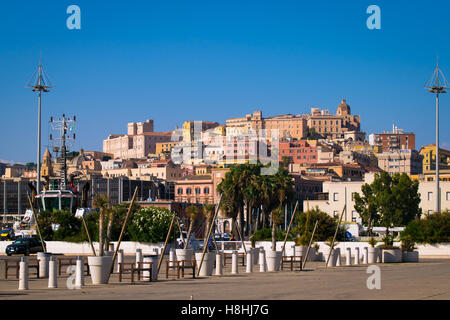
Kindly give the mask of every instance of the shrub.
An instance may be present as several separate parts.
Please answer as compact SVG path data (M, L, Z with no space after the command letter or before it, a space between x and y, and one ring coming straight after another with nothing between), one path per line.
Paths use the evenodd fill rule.
M424 219L417 219L409 223L401 234L401 237L409 236L410 240L417 243L423 243L434 244L444 242L450 242L450 211L446 210L447 211L426 215Z
M271 241L272 239L272 229L270 228L262 228L257 231L251 236L250 241ZM276 232L276 241L284 241L285 235L286 235L286 231L281 230L277 229ZM290 232L288 236L287 241L293 241L294 239L294 235Z
M131 241L155 243L165 241L173 215L171 211L165 208L152 207L141 208L137 213L136 212L130 222L128 229ZM169 240L175 240L177 233L177 228L173 228Z

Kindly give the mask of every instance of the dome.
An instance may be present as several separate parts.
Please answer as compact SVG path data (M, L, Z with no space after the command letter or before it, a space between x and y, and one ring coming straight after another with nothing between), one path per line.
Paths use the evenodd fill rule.
M351 114L350 106L347 104L345 99L342 99L341 104L338 106L337 111L337 115L342 115L340 116L349 115Z

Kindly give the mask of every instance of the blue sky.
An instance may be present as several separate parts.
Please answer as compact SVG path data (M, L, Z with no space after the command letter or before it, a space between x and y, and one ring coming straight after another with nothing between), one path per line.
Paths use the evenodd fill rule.
M362 129L368 133L390 130L394 121L401 129L416 132L416 148L435 141L435 118L434 97L423 88L435 68L437 54L442 68L450 79L450 3L446 1L363 1L246 1L102 1L11 1L2 4L0 11L0 159L22 162L36 161L37 96L25 87L37 65L42 51L44 67L55 87L43 97L43 146L48 145L48 118L64 113L78 115L76 149L102 150L102 141L111 133L125 133L127 122L154 119L156 131L166 131L181 125L184 120L224 121L230 117L237 117L261 108L265 116L287 113L297 114L309 112L311 107L322 107L334 113L342 98L346 98L354 114L361 115ZM450 94L442 96L440 108L441 130L441 146L450 149L450 131L445 124L450 118ZM81 30L69 30L66 26L66 7L76 3L81 9ZM366 9L371 3L381 7L381 30L368 30Z

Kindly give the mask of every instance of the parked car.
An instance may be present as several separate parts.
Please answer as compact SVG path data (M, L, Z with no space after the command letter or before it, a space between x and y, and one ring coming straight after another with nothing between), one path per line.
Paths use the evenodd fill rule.
M22 238L18 239L11 244L6 247L5 251L8 256L10 256L13 254L21 254L28 255L31 253L43 252L43 250L41 242L39 238L29 237L27 238ZM44 243L44 247L46 247L45 241Z

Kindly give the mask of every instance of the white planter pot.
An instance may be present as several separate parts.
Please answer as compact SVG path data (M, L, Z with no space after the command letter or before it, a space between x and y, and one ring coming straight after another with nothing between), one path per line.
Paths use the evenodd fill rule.
M368 263L371 264L376 263L379 255L378 250L378 248L374 248L370 247L368 249Z
M215 260L215 253L213 252L208 252L210 253L205 253L204 259L200 269L199 276L211 276L213 272ZM197 267L197 269L200 265L203 253L201 251L200 253L196 253L195 256Z
M329 260L328 259L328 257L330 253L330 248L326 248L324 251L323 256L324 254L325 263L328 260L328 267L335 267L337 262L338 255L336 249L334 249Z
M252 250L252 255L253 265L257 265L259 261L259 248L252 248L249 250Z
M306 256L307 248L309 247L301 245L303 246L295 246L295 256L299 256L304 257Z
M111 271L112 260L112 256L88 256L88 262L89 266L91 275L92 284L96 285L99 284L104 284L108 283L110 271Z
M316 253L315 248L311 247L309 252L308 255L308 261L315 261L317 260L317 256Z
M144 255L143 258L143 262L152 262L152 281L157 281L158 279L158 273L159 255L155 254L151 254L153 255ZM149 279L150 277L150 272L148 271L144 271L143 274L143 278L145 279ZM143 264L143 268L149 268L149 264Z
M282 254L282 252L281 251L277 251L268 250L266 253L267 271L271 272L275 271L279 271L280 269Z
M316 260L314 261L324 261L324 257L322 252L318 252L317 254L316 252Z
M419 252L417 251L412 251L410 252L403 252L402 254L403 262L419 262Z
M398 263L402 262L402 251L399 249L382 249L382 262L385 263Z
M193 260L193 249L191 248L187 248L189 249L176 249L176 255L177 261L188 260Z

